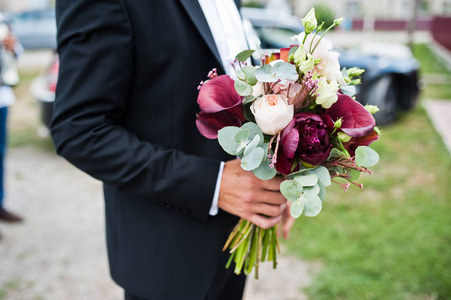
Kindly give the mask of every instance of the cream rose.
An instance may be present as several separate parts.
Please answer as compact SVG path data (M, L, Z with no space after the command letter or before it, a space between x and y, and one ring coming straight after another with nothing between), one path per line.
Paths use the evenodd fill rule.
M286 127L290 123L293 118L294 114L294 110L293 105L289 105L285 96L279 95L275 95L265 95L259 99L254 102L251 106L251 110L255 118L257 125L259 126L263 133L270 135L274 135L278 133Z

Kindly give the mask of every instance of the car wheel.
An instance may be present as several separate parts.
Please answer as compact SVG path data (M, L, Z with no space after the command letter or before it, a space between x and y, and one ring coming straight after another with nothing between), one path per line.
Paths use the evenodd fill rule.
M395 80L390 76L383 76L375 81L370 87L367 93L366 100L368 104L378 106L379 112L375 113L374 116L378 125L386 125L391 123L395 121L397 114L397 86Z

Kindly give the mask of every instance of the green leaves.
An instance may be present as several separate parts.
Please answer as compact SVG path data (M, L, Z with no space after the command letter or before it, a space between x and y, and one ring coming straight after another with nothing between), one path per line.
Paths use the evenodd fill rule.
M292 201L290 202L295 202L301 197L303 190L303 186L299 183L293 180L286 180L281 183L281 184L280 188L281 192L287 200Z
M288 80L294 80L298 79L298 75L296 71L296 67L290 63L284 62L279 62L272 66L269 64L256 69L255 74L256 79L261 82L274 82Z
M376 151L367 146L358 146L355 152L356 156L355 157L355 161L357 166L370 167L376 165L379 160L379 156Z
M324 200L326 195L325 186L331 185L331 178L328 169L322 166L317 167L312 169L306 169L302 170L291 177L293 179L283 181L280 187L281 192L287 200L294 202L291 206L290 212L293 217L296 218L303 214L304 216L313 217L319 214L322 208L322 203Z
M270 161L267 155L269 145L265 143L263 134L258 126L255 123L249 122L241 126L241 128L229 126L218 131L218 141L222 148L230 155L238 155L241 159L241 167L247 171L252 171L259 179L266 180L273 178L277 173L276 169L270 166Z
M248 96L252 94L253 90L251 86L247 83L242 81L235 81L234 84L235 89L237 93L241 96Z
M239 61L243 62L247 60L247 59L251 57L251 55L256 51L254 50L245 50L237 54L235 58Z

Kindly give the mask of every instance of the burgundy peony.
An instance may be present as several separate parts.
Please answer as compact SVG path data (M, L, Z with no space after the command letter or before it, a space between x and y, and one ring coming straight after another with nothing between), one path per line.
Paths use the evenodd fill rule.
M319 165L327 159L331 150L331 146L326 126L321 117L313 113L297 113L292 121L283 131L281 137L281 141L276 168L280 173L285 174L291 173L291 168L296 160L299 159L303 162L313 165Z
M235 126L240 127L242 122L244 121L244 114L242 106L242 98L236 91L234 87L234 81L227 75L223 75L214 78L205 83L200 90L197 101L201 110L196 121L197 128L202 135L210 139L214 139L217 138L218 131L224 127L229 126Z

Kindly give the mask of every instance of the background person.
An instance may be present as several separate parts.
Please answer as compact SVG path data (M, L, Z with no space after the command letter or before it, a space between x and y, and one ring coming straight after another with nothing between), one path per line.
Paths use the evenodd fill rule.
M11 222L18 222L23 221L21 217L5 209L4 204L4 198L5 194L4 189L4 158L6 150L7 134L7 121L8 107L15 102L15 97L11 88L5 78L0 77L1 78L0 83L0 221ZM17 54L23 50L15 38L11 33L11 31L2 14L0 12L0 33L0 51L7 51ZM5 74L6 62L4 59L0 59L0 68L2 74Z

